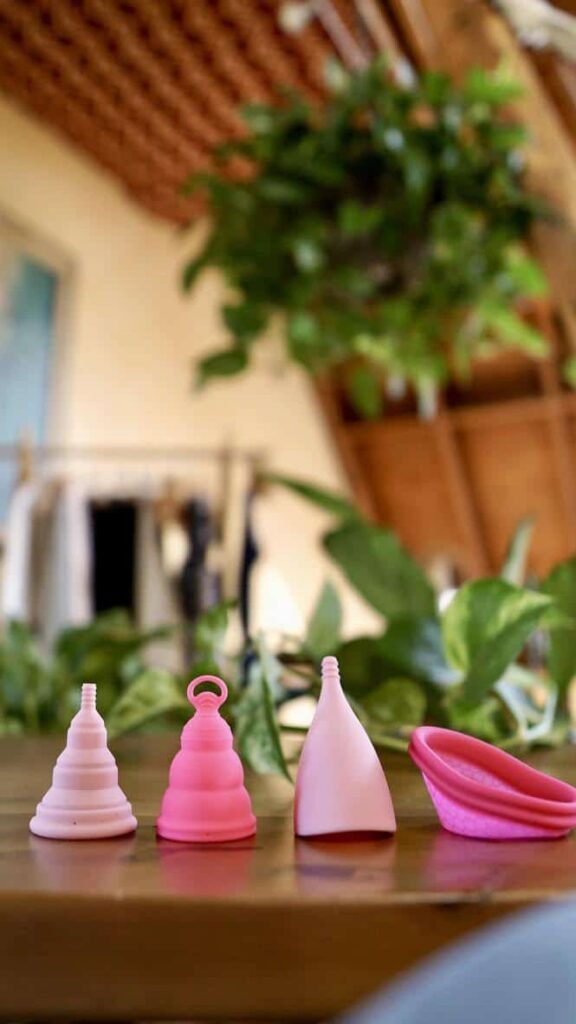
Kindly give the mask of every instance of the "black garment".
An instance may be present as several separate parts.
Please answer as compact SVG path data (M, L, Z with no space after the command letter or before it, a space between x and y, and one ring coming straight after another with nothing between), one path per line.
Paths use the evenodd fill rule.
M243 632L246 640L250 634L250 579L254 565L260 554L258 545L253 526L253 506L256 495L252 491L247 497L246 501L245 534L239 582L239 609Z
M185 618L190 622L195 622L203 611L211 607L219 601L221 588L219 576L207 567L207 552L213 536L213 524L208 505L201 499L195 499L187 503L183 511L183 522L188 534L189 544L189 553L184 566L179 583L179 591L182 610Z
M136 503L129 500L115 500L105 503L93 502L90 509L92 531L93 577L92 585L94 609L96 614L119 608L135 613L135 551L136 529Z

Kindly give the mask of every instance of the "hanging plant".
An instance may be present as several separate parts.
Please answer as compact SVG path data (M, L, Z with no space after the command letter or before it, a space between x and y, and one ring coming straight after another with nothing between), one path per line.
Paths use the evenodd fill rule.
M541 204L524 190L521 153L526 131L507 117L502 107L518 95L518 87L503 74L472 70L460 87L443 74L428 72L409 84L400 84L379 61L363 71L349 73L339 70L325 104L319 108L290 93L279 106L253 105L243 110L248 135L217 150L222 173L194 175L187 184L188 191L205 190L213 224L203 248L184 268L183 287L190 290L201 271L210 266L222 272L234 298L221 309L231 346L200 361L197 382L242 373L248 368L253 345L265 332L273 316L281 321L288 357L313 374L355 359L356 369L349 378L352 401L363 414L378 415L383 377L410 381L425 396L443 384L451 371L466 376L472 358L515 346L538 358L546 354L546 340L518 314L518 301L546 290L541 272L522 247L533 222L543 211ZM241 156L252 171L240 181L226 177L230 159Z

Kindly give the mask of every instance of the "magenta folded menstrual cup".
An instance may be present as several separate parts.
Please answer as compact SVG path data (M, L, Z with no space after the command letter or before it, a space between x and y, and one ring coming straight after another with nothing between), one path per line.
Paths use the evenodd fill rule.
M107 746L107 736L104 721L96 709L96 685L83 684L81 708L72 720L67 735L67 742L54 767L52 785L39 804L30 823L30 829L35 835L50 839L79 840L107 838L133 832L138 824L131 807L118 783L118 769L114 758Z
M337 658L325 657L322 662L322 689L315 715L302 750L296 784L294 824L296 835L302 837L323 836L347 833L375 833L390 834L396 831L395 814L386 778L373 744L347 700L341 686Z
M233 748L233 736L229 726L218 711L227 698L227 688L224 682L216 676L204 675L192 680L187 691L188 698L196 713L185 726L181 735L181 748L172 761L169 776L169 784L163 797L160 814L157 820L157 832L162 838L182 842L219 842L237 840L253 835L256 830L256 820L252 810L250 798L245 787L242 763ZM219 687L219 694L207 691L196 694L197 687L206 681Z
M423 725L413 732L409 753L421 771L443 827L459 835L484 839L514 839L557 838L567 835L576 825L576 789L570 785L538 771L491 744L455 731Z

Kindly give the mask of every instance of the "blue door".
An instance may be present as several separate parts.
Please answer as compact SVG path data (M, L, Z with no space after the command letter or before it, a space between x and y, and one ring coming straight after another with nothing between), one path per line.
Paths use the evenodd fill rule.
M55 314L58 282L58 275L54 270L26 255L16 254L0 282L0 437L0 445L14 445L24 436L28 436L36 443L41 442L45 434L54 341ZM15 464L0 461L0 525L4 519L16 472Z

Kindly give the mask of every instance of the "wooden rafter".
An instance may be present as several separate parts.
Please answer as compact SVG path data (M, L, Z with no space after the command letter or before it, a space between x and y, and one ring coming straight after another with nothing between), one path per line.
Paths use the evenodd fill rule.
M322 95L325 60L333 51L333 43L317 18L295 37L280 30L277 0L136 0L129 4L111 0L0 0L0 88L68 137L124 182L132 197L152 211L176 223L185 223L198 209L196 202L180 195L180 186L190 173L212 167L212 153L216 144L242 134L239 106L250 101L271 101L279 85L288 85L315 99ZM340 10L347 13L354 0L338 0ZM230 171L242 171L240 161Z

